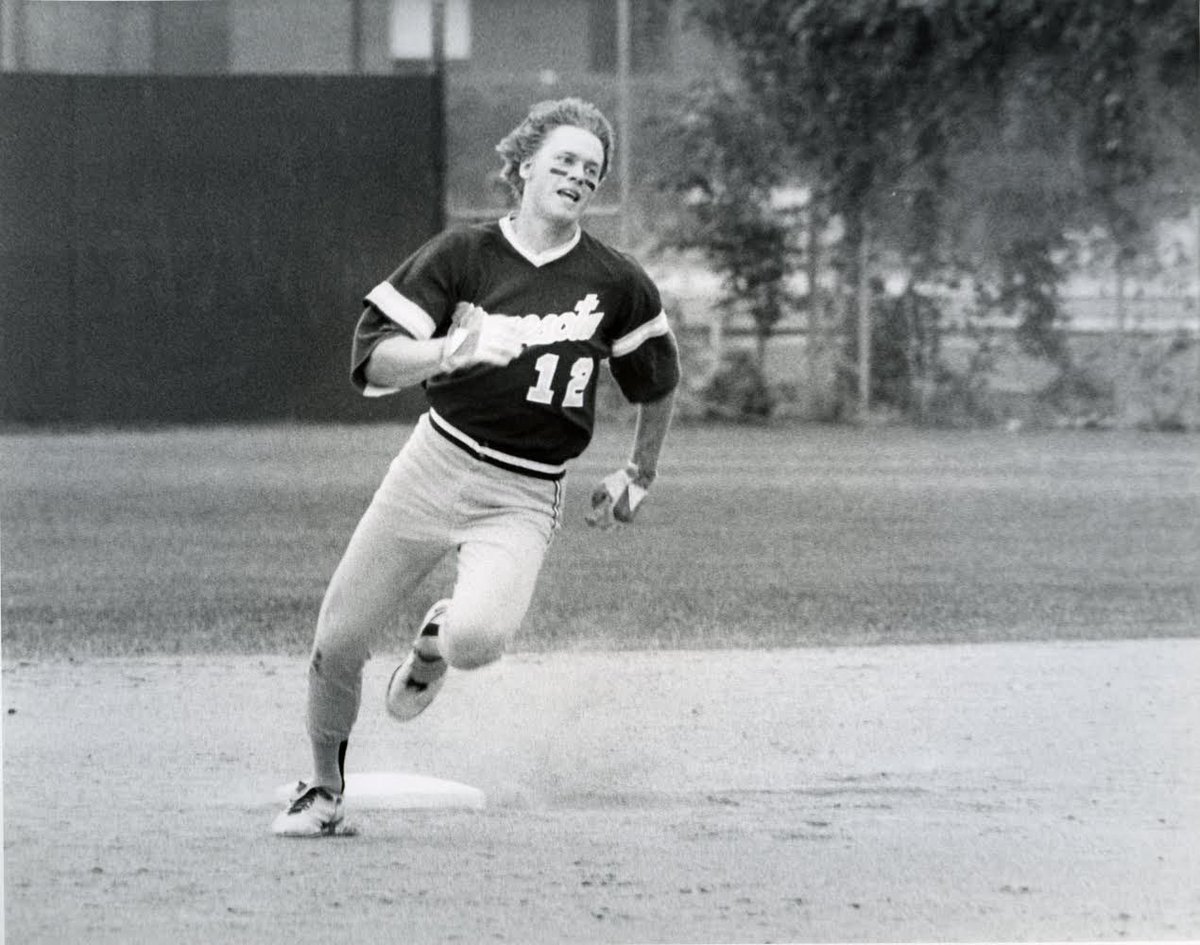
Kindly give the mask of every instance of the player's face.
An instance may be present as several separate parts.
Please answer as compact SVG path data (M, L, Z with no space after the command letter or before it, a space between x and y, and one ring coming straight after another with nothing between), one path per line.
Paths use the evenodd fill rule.
M592 132L573 126L560 126L550 132L535 155L521 165L520 172L525 182L522 206L531 208L540 215L556 222L573 223L579 220L599 185L604 156L603 144Z

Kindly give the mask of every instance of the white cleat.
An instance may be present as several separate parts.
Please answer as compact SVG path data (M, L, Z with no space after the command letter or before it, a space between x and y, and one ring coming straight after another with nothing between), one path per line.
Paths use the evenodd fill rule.
M331 792L323 787L318 786L306 789L291 801L288 807L276 817L272 824L272 831L276 836L297 837L314 837L334 835L344 819L342 795ZM304 787L301 781L297 788Z
M441 656L431 658L419 655L416 645L429 627L438 625L448 609L450 599L442 599L433 604L423 619L412 649L405 660L394 672L389 682L386 697L386 707L389 714L398 721L408 721L420 714L434 699L444 683L448 664Z

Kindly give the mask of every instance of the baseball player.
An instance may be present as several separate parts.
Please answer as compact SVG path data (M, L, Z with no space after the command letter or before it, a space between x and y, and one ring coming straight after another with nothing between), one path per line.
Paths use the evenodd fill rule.
M448 671L478 668L499 659L530 605L538 573L561 517L566 466L586 448L592 436L598 373L604 360L624 396L639 407L630 461L595 487L588 523L602 528L632 520L655 477L680 373L677 348L656 287L637 263L581 230L580 220L610 166L615 141L611 125L598 108L575 98L539 103L496 148L504 161L503 175L517 196L516 212L497 222L452 229L432 239L370 291L352 343L352 381L368 396L385 395L420 382L430 404L387 472L349 542L320 607L308 674L307 726L314 768L273 823L273 833L289 837L335 834L342 820L346 749L360 706L362 674L373 633L390 623L419 582L450 552L458 553L453 592L429 607L407 656L390 678L386 708L398 720L412 719L434 700Z

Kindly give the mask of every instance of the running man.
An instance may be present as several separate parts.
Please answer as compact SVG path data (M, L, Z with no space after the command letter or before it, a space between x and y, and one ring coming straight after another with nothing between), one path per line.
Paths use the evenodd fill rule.
M413 719L434 699L449 668L468 671L499 659L526 614L546 551L561 520L566 464L585 450L593 433L597 378L604 359L624 396L639 407L630 461L595 487L588 523L602 528L631 520L655 477L679 378L678 351L656 287L636 262L583 231L579 222L611 165L615 138L611 125L595 105L571 98L541 103L496 147L504 162L502 174L518 199L516 212L496 222L452 229L430 240L369 293L352 343L352 381L367 396L385 395L418 383L425 387L430 406L393 462L349 541L320 607L308 674L307 726L314 768L273 823L273 833L289 837L334 834L342 820L347 744L360 707L363 670L374 633L390 626L415 588L446 554L458 552L453 593L432 605L417 631L411 651L390 679L386 707L397 720Z

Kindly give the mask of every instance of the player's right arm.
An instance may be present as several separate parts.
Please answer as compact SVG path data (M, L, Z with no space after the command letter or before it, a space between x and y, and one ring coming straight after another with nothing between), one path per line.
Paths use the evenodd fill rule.
M399 390L422 382L440 372L445 339L418 340L401 334L393 334L377 342L362 371L369 388L384 391Z
M376 341L363 367L363 376L369 389L384 391L398 390L421 382L433 376L479 365L502 367L518 356L524 348L519 320L501 315L490 315L476 305L460 302L456 307L450 328L445 336L419 339L399 331L391 331Z
M489 313L467 301L474 293L474 280L468 276L472 269L472 235L461 230L440 234L411 256L386 280L375 286L365 297L366 305L355 329L351 369L351 381L367 396L382 396L422 382L434 376L477 365L504 366L522 352L517 320Z

